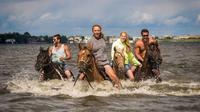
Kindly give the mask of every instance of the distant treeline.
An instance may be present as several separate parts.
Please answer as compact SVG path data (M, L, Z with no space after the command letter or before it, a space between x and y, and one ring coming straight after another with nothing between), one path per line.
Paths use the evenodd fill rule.
M20 44L35 43L52 43L52 36L44 35L46 36L33 36L28 32L26 32L23 34L16 32L12 32L14 33L6 33L0 34L0 42L1 44L6 43L13 43ZM68 41L66 37L67 36L62 35L61 38L62 36L62 41L65 42L67 42Z

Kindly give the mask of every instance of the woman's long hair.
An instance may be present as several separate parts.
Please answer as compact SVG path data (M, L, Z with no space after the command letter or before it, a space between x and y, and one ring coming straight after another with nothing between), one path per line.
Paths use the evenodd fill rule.
M122 32L121 31L120 36L123 34L127 35L126 36L126 39L124 43L125 43L126 47L126 51L127 53L131 51L131 46L129 41L129 37L127 32Z

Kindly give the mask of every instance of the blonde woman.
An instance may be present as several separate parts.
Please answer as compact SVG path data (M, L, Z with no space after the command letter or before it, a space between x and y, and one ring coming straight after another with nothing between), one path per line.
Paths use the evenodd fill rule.
M126 73L130 80L133 81L134 79L134 74L133 74L137 66L141 66L140 67L142 66L140 62L136 59L131 50L132 50L131 45L130 45L128 36L127 32L121 32L120 35L119 39L118 39L112 44L111 55L112 60L113 60L114 54L114 47L117 51L120 50L118 51L123 51L123 53L125 57L125 63L124 61L125 65Z

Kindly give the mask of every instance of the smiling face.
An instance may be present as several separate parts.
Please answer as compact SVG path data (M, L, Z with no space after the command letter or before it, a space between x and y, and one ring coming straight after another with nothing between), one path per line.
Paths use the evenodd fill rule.
M125 32L121 32L120 34L120 38L121 42L125 42L127 38L127 33Z
M60 43L60 38L59 40L56 36L54 37L53 38L53 44L56 45Z
M101 27L97 26L93 26L92 30L94 37L99 38L101 38Z
M142 39L144 43L148 43L149 41L149 32L143 32L141 33L142 35Z

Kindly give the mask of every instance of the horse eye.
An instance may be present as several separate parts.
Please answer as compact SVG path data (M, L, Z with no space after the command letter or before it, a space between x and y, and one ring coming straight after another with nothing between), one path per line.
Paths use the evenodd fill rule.
M117 57L114 58L117 59Z
M87 57L90 57L90 54L88 54Z

